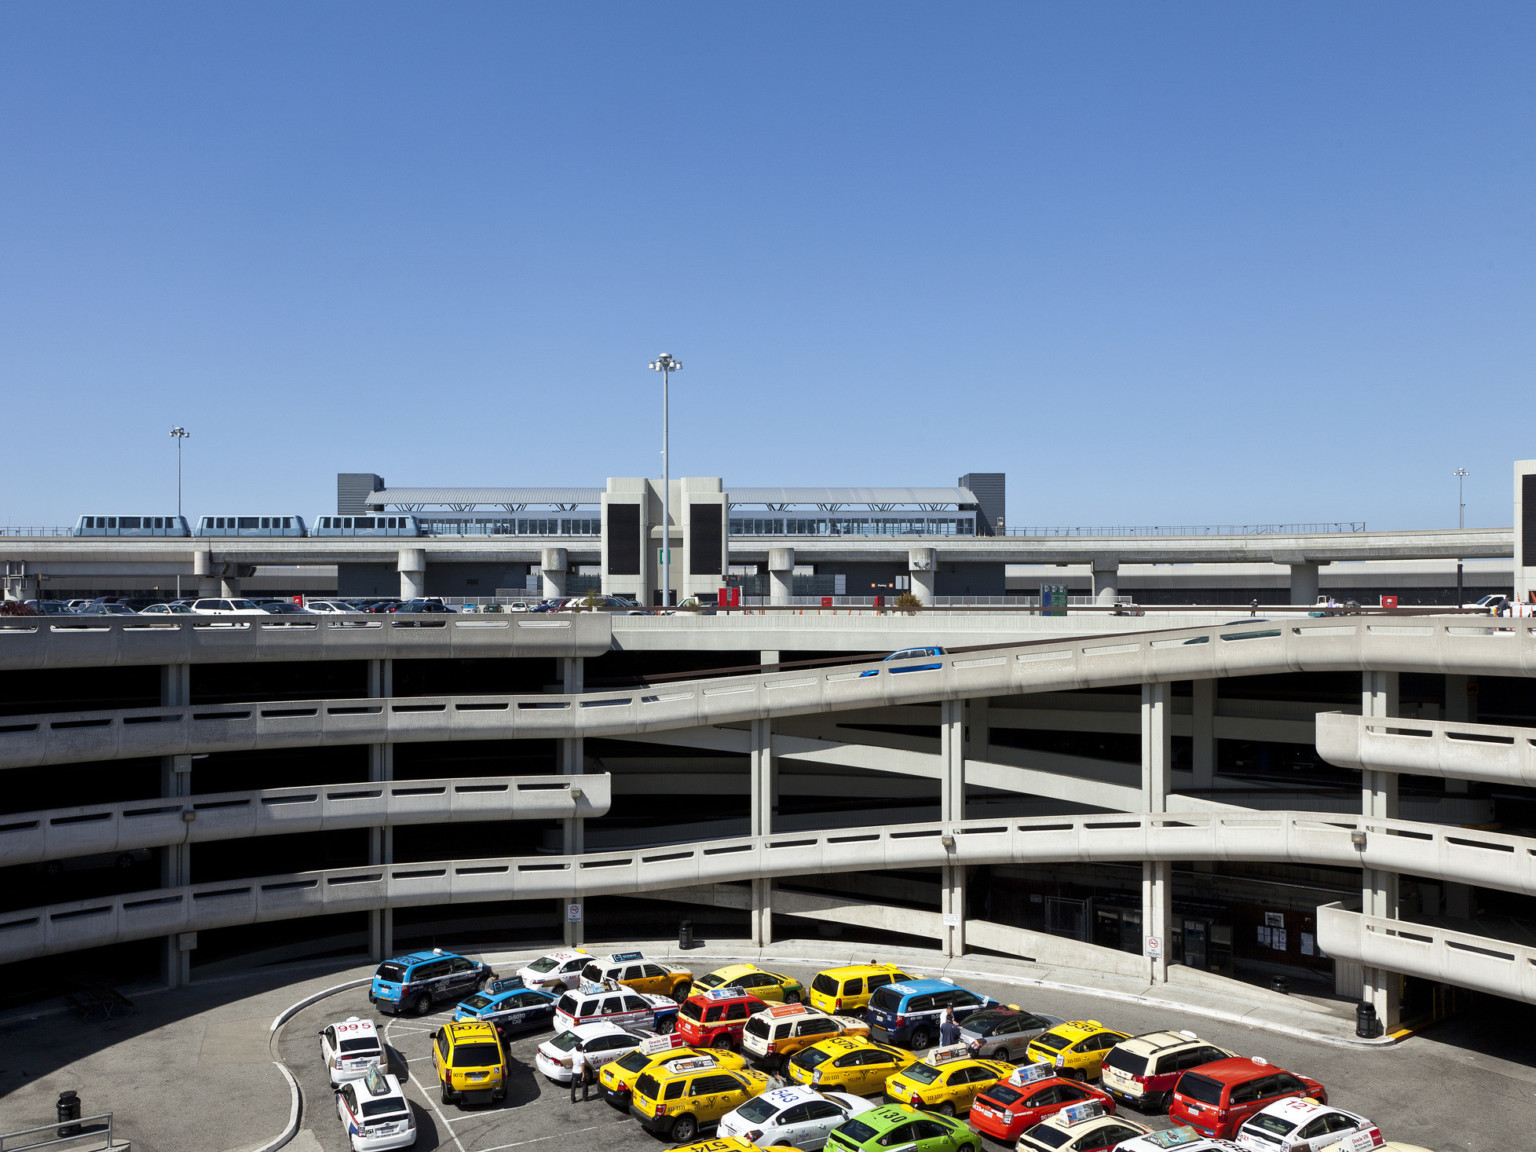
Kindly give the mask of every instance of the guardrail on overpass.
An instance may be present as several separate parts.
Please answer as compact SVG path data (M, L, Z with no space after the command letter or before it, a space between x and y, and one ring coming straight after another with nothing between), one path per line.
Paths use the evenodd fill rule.
M1386 670L1529 676L1536 667L1536 620L1426 617L1403 623L1361 618L1311 622L1262 622L1041 642L899 662L878 662L673 682L649 688L576 694L372 698L127 709L0 718L0 769L120 758L383 742L617 736L880 706L1153 682L1304 671Z
M1320 756L1331 764L1349 768L1531 786L1536 786L1536 728L1443 721L1370 718L1338 713L1319 713L1316 718L1316 745Z
M1524 838L1400 821L1297 812L1247 812L1210 814L1137 814L943 822L738 838L589 855L476 859L346 868L146 891L0 914L0 962L156 936L330 913L392 907L651 892L713 883L840 872L1014 863L1189 860L1274 862L1372 868L1536 894L1536 852Z

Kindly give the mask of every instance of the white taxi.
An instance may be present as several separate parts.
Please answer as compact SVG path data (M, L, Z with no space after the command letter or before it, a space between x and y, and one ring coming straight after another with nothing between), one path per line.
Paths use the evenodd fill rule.
M1346 1144L1350 1152L1370 1152L1384 1143L1380 1130L1367 1118L1332 1105L1325 1105L1309 1098L1287 1098L1268 1105L1244 1122L1234 1135L1234 1140L1240 1147L1258 1152L1320 1152L1323 1148L1339 1144L1347 1138L1353 1138L1357 1144Z
M560 997L555 1010L555 1025L569 1028L599 1021L626 1027L635 1026L668 1035L676 1029L679 1004L668 996L639 992L606 978L601 984L583 983Z
M536 1051L535 1062L539 1071L555 1084L568 1085L572 1077L572 1051L580 1044L595 1078L603 1065L634 1050L652 1035L646 1032L630 1031L612 1023L598 1022L559 1029L555 1036L542 1042Z
M321 1055L326 1065L332 1086L363 1076L370 1064L376 1061L386 1064L379 1034L373 1020L351 1016L342 1022L332 1023L319 1031Z
M1155 1132L1125 1141L1116 1147L1115 1152L1241 1152L1239 1146L1228 1140L1204 1136L1191 1126L1183 1125L1174 1128Z
M1147 1135L1152 1129L1135 1121L1106 1113L1104 1106L1097 1100L1072 1105L1023 1132L1016 1146L1018 1152L1104 1152L1136 1137Z
M831 1130L854 1116L878 1107L874 1102L850 1094L835 1092L823 1093L804 1086L792 1086L771 1090L754 1097L720 1119L717 1132L720 1138L737 1138L760 1146L787 1145L813 1152L823 1147Z
M336 1106L353 1152L378 1152L409 1147L414 1144L417 1134L413 1113L397 1078L383 1071L379 1063L373 1061L361 1077L342 1084L336 1091Z
M541 956L519 970L517 974L528 988L560 993L579 984L581 970L591 959L591 955L580 949L555 951Z

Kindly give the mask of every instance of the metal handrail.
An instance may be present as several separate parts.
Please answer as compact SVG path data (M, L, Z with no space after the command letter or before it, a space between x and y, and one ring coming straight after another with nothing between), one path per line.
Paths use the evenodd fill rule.
M0 526L0 536L41 537L72 536L75 530L72 526Z
M113 1114L109 1112L101 1114L46 1124L36 1127L9 1133L0 1133L0 1152L29 1152L29 1150L66 1144L85 1139L99 1139L103 1134L102 1129L93 1127L87 1132L85 1126L104 1121L106 1142L101 1148L101 1152L115 1148L113 1133ZM75 1135L60 1136L24 1144L11 1144L7 1142L13 1139L44 1132L56 1132L66 1126L75 1126L79 1129Z
M1367 525L1362 522L1329 522L1282 524L1175 526L1122 526L1100 527L1072 526L1060 527L1006 526L1001 534L1009 536L1036 537L1145 537L1168 536L1249 536L1345 533L1364 533Z

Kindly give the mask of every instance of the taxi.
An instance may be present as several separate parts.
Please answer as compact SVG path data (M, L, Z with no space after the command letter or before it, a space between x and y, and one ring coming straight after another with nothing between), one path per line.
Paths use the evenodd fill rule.
M440 1086L441 1102L445 1104L501 1101L506 1098L509 1072L505 1053L496 1029L486 1022L450 1023L438 1029L432 1037L433 1066Z
M759 1145L749 1141L732 1137L725 1137L702 1141L670 1150L670 1152L795 1152L792 1148L769 1145Z
M1107 1111L1100 1102L1095 1100L1071 1105L1051 1117L1028 1129L1020 1136L1016 1146L1017 1152L1107 1152L1125 1141L1149 1134L1151 1129L1141 1123L1114 1115Z
M457 1004L454 1021L478 1020L493 1024L504 1038L511 1033L541 1028L548 1025L554 1017L557 999L554 993L523 987L519 984L504 991L485 990Z
M907 981L916 977L896 965L871 963L864 965L849 965L825 970L817 974L811 982L809 1000L812 1006L829 1013L861 1011L866 1008L871 994L878 989L892 983Z
M1102 1064L1110 1049L1122 1041L1130 1038L1127 1034L1110 1029L1095 1020L1077 1020L1063 1023L1040 1035L1027 1046L1026 1057L1029 1061L1053 1065L1061 1076L1086 1080L1100 1077Z
M1117 1109L1112 1098L1097 1087L1057 1076L1051 1065L1031 1064L1016 1068L1009 1076L981 1092L972 1104L969 1121L974 1129L1001 1142L1012 1144L1021 1133L1062 1110L1066 1106L1091 1100L1100 1103L1107 1114L1114 1114Z
M804 986L794 978L764 970L753 964L745 963L723 967L711 972L697 980L697 986L707 991L718 987L735 986L766 1002L796 1003L806 998Z
M347 1134L349 1145L353 1152L377 1152L408 1147L414 1144L417 1135L413 1113L398 1079L387 1072L375 1060L360 1078L346 1082L336 1092L336 1108Z
M1262 1152L1277 1152L1277 1147L1288 1152L1320 1152L1323 1148L1339 1144L1345 1138L1354 1138L1361 1152L1370 1152L1384 1143L1379 1127L1359 1114L1304 1098L1290 1098L1268 1105L1241 1125L1235 1134L1234 1142L1242 1148Z
M1168 1112L1171 1122L1192 1126L1204 1136L1230 1139L1243 1123L1269 1105L1290 1097L1308 1097L1321 1104L1327 1104L1327 1091L1321 1083L1283 1070L1258 1057L1235 1057L1208 1064L1182 1074L1177 1082Z
M977 1095L1011 1073L1014 1065L998 1061L972 1058L966 1045L953 1045L934 1049L924 1060L913 1064L887 1079L884 1091L887 1099L951 1116L969 1112Z
M556 951L543 955L518 970L517 974L527 988L551 991L558 995L579 984L581 971L591 957L584 949L576 948Z
M1204 1041L1191 1031L1182 1030L1174 1032L1165 1031L1139 1035L1114 1045L1101 1064L1101 1086L1117 1100L1144 1110L1166 1110L1179 1076L1185 1071L1204 1064L1232 1057L1235 1053Z
M912 1052L864 1038L835 1035L793 1054L785 1070L790 1080L826 1091L836 1090L859 1095L870 1095L883 1092L886 1079L918 1061Z
M667 1035L675 1030L679 1005L668 996L636 992L608 978L601 985L582 982L577 989L563 994L556 1004L555 1019L557 1026L572 1027L582 1024L604 1022L626 1027L643 1027Z
M440 949L414 953L389 959L378 966L370 985L369 1000L387 1014L406 1012L423 1015L434 1003L449 999L457 1001L497 977L489 966Z
M835 1035L866 1037L869 1032L868 1024L850 1016L831 1016L802 1004L787 1004L768 1007L752 1016L746 1023L742 1039L742 1049L756 1058L759 1065L779 1067L794 1053Z
M604 1064L598 1076L601 1094L609 1104L622 1110L628 1109L634 1084L641 1074L672 1060L688 1058L710 1058L716 1067L728 1071L743 1069L747 1066L745 1058L731 1052L715 1049L706 1051L695 1047L665 1047L663 1042L675 1037L657 1037L644 1042L628 1053L611 1062Z
M768 1075L749 1069L726 1071L717 1066L714 1056L674 1058L638 1075L632 1090L629 1111L646 1131L684 1144L695 1140L701 1125L712 1124L771 1085Z
M588 1064L595 1071L610 1062L632 1052L640 1045L653 1039L671 1048L671 1037L644 1035L608 1023L593 1023L559 1030L555 1035L539 1044L535 1054L535 1064L539 1071L554 1083L567 1086L573 1077L573 1051L579 1044Z
M877 1107L872 1102L856 1096L839 1093L824 1094L802 1086L771 1089L752 1098L721 1119L717 1131L720 1136L792 1146L810 1152L821 1149L831 1131L846 1120Z
M600 984L606 979L611 979L638 992L666 996L680 1002L686 998L693 981L693 971L683 967L646 959L641 951L629 951L592 959L581 969L581 981Z
M1124 1142L1116 1148L1116 1152L1241 1152L1237 1145L1229 1141L1202 1136L1189 1126L1179 1126L1174 1128L1150 1133Z
M978 1011L1001 1006L999 1001L960 986L947 976L936 979L917 979L891 984L876 990L870 997L866 1010L872 1037L882 1041L918 1049L927 1048L940 1033L941 1026L947 1012L952 1012L957 1024Z
M831 1132L824 1147L829 1152L893 1152L897 1149L909 1149L915 1152L954 1152L958 1149L976 1147L976 1137L966 1125L950 1117L921 1113L906 1104L881 1106L845 1121Z
M736 986L722 986L705 992L695 991L682 1004L678 1013L677 1031L688 1044L731 1050L741 1045L745 1026L751 1016L767 1007L764 1001Z
M319 1031L321 1054L327 1069L331 1085L335 1087L347 1080L361 1077L372 1063L381 1059L383 1054L379 1035L374 1021L352 1016L343 1021L331 1024Z

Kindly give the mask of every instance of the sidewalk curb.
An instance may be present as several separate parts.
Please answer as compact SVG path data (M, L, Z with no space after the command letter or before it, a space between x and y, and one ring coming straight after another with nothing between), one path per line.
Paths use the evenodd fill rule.
M287 1123L283 1131L270 1141L256 1149L252 1152L275 1152L285 1146L297 1135L302 1109L302 1095L296 1079L290 1071L280 1061L274 1060L273 1063L288 1082L290 1094L290 1111Z

